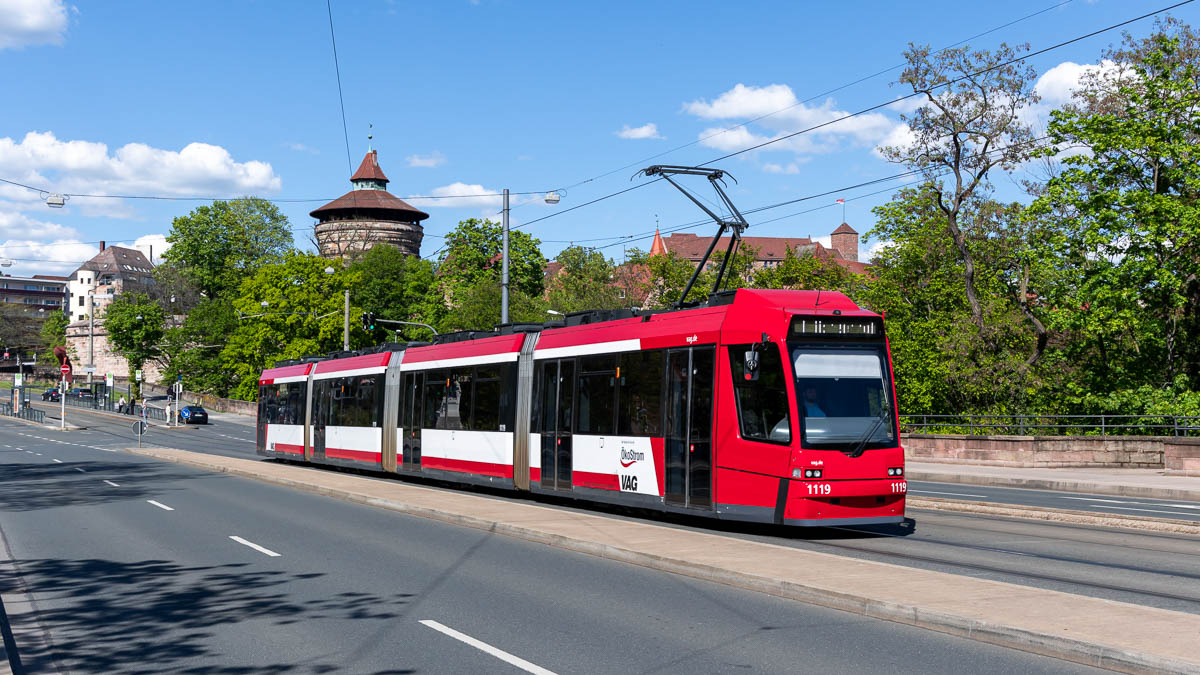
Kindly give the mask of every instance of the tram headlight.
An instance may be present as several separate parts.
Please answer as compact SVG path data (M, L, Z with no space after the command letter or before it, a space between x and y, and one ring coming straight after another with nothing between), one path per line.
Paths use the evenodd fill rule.
M823 469L807 469L793 468L793 478L821 478L823 473Z
M903 476L904 472L903 467L895 467L891 468L887 468L888 476L892 476L897 477Z

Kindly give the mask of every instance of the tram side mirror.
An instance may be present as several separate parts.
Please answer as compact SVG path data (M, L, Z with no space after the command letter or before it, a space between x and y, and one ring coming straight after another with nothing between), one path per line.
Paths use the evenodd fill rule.
M759 354L757 350L757 344L752 348L744 353L744 376L747 381L757 381L759 377Z

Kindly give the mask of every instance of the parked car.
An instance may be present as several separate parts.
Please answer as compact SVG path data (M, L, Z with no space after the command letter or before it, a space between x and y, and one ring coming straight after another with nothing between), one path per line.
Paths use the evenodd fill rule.
M49 389L42 393L42 401L59 402L60 400L60 393L58 387Z
M178 417L179 422L186 424L207 424L208 418L207 412L203 407L195 405L190 405L181 407Z

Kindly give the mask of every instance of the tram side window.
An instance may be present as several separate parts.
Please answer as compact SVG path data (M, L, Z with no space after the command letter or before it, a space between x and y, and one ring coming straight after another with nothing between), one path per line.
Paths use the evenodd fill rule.
M728 346L728 351L734 395L742 438L755 441L787 444L791 441L790 419L787 382L777 346L770 344L759 348L759 377L755 382L745 378L744 355L753 345Z
M621 353L618 363L620 371L620 389L617 434L624 436L662 436L662 387L664 375L665 352L661 350Z
M375 375L351 378L345 378L348 396L344 399L341 417L341 425L346 426L369 427L377 426L382 416L382 376Z
M534 378L534 431L552 434L555 430L555 419L557 388L556 384L558 365L556 361L537 361L535 365Z
M615 356L597 356L581 358L578 391L578 404L579 412L577 434L613 434L614 428L617 386L615 386L616 360Z
M304 383L294 382L279 384L265 385L260 388L260 415L264 423L294 425L304 423Z
M486 431L498 431L500 427L501 388L501 366L487 366L477 368L473 380L474 388L473 392L470 428L475 430Z

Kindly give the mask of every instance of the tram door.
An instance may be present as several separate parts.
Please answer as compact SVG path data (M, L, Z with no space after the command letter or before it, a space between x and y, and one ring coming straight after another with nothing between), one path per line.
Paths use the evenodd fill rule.
M550 489L569 490L572 486L572 430L574 382L574 360L566 359L540 362L538 386L541 398L541 487Z
M331 386L332 380L317 380L313 382L314 390L312 400L312 453L308 460L321 462L325 461L326 429L330 408L333 404Z
M674 350L668 353L667 384L667 421L665 451L665 499L667 503L680 506L703 508L711 508L712 458L712 421L715 351L713 347Z
M421 427L423 423L422 407L424 395L424 374L408 372L404 376L404 391L400 419L400 425L403 431L402 448L402 469L407 470L419 470L421 459Z

